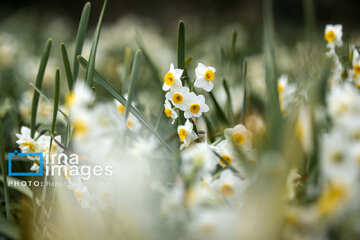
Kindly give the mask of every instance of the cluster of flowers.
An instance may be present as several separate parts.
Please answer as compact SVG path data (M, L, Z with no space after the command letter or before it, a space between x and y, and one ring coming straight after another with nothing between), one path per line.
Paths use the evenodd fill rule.
M182 148L187 146L194 140L199 138L193 130L193 124L188 120L194 117L201 117L203 112L208 112L209 108L205 101L205 97L202 95L197 95L187 87L183 86L181 78L183 74L184 70L180 69L175 69L173 64L170 64L170 68L164 77L164 83L162 88L164 91L168 91L165 96L166 97L164 105L165 109L164 111L167 117L173 118L172 125L178 117L177 109L184 112L184 117L187 119L184 125L178 125L178 132L180 140L183 143ZM207 67L199 62L197 68L195 69L196 79L193 85L197 88L201 88L208 92L212 90L214 86L213 82L215 78L215 68L211 67Z

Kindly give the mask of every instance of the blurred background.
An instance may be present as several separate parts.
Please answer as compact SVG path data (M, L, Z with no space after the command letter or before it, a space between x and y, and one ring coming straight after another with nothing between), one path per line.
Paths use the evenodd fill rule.
M262 1L258 0L253 1L239 0L235 1L231 0L205 0L193 1L189 0L177 1L154 0L150 1L139 1L123 0L119 1L109 1L105 16L104 22L112 22L126 15L133 15L153 22L160 27L164 34L171 32L180 18L189 21L196 19L203 27L205 31L210 28L217 28L231 22L240 22L255 35L261 33L262 29ZM325 24L330 23L335 24L341 22L348 31L357 28L357 21L353 21L358 18L358 9L360 9L360 1L352 0L341 1L331 0L317 0L313 1L309 0L274 0L274 15L276 30L279 31L289 37L301 38L300 30L305 28L304 10L307 4L314 5L316 20L316 27L322 30ZM10 16L26 14L34 16L34 21L37 21L40 25L50 19L62 17L71 24L69 25L76 27L79 19L82 8L86 1L84 0L54 0L50 1L42 0L35 1L27 0L19 0L17 1L5 0L0 2L0 20L6 19ZM91 16L90 21L90 25L95 25L100 11L103 1L96 0L92 2L94 12Z

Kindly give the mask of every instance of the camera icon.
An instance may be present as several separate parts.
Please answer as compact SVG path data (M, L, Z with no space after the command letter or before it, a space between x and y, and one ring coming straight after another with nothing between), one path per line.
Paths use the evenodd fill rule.
M15 150L14 153L9 153L8 156L9 161L8 162L8 176L43 176L43 154L41 153L17 153L19 152ZM39 161L40 171L38 172L12 172L12 158L16 156L22 156L39 157Z

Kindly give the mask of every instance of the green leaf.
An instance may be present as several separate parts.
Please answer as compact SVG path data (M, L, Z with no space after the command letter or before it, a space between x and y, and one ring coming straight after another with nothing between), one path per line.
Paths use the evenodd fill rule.
M214 105L216 114L219 119L220 120L224 123L229 124L229 122L224 112L217 101L212 92L209 92L209 95Z
M95 70L94 71L94 77L95 81L105 88L110 94L122 104L127 107L127 100L122 96L119 93L108 81ZM164 145L168 151L173 152L171 148L145 120L137 109L131 105L128 109L154 136L158 139L160 143ZM79 61L81 65L85 68L87 67L88 63L83 57L79 56Z
M53 107L53 115L51 129L51 134L54 135L54 132L56 123L58 108L59 97L60 85L60 73L59 69L56 70L55 79L55 95ZM50 140L50 149L52 145L52 137Z
M149 66L152 73L153 77L152 77L158 86L161 88L163 83L160 76L159 71L152 60L147 52L141 39L140 36L137 36L137 42L139 47L143 54L145 60L148 65Z
M72 91L73 87L73 82L74 82L72 74L68 57L68 54L64 43L61 43L61 49L63 60L65 70L68 84L69 91Z
M181 20L178 25L178 41L177 54L177 58L178 68L184 70L183 75L187 74L186 73L185 68L185 29L184 22ZM181 125L185 123L185 120L183 112L179 112L179 118L178 116L179 125ZM185 81L186 80L182 79L182 84L185 85Z
M8 189L15 190L23 194L29 198L32 199L32 192L28 186L27 185L15 184L8 186ZM8 183L9 182L16 182L20 181L19 179L9 176L6 177ZM0 175L0 181L4 183L4 176L2 175ZM29 162L29 159L26 159L27 162ZM13 159L12 160L13 162Z
M70 120L66 114L59 108L58 107L58 111L63 115L65 119L67 124L66 127L65 138L64 143L65 141L65 146L68 147L70 141L71 131L71 124ZM54 104L54 101L47 97L41 90L36 87L31 83L30 82L30 86L34 88L41 96L51 104Z
M51 48L52 40L50 39L49 38L45 45L45 49L43 54L41 60L36 80L35 85L38 89L41 89L41 87L46 67L50 52ZM32 103L32 109L31 114L32 112L31 119L31 137L33 138L35 134L36 117L37 113L38 106L39 100L39 95L40 94L35 91L34 92Z
M246 109L246 105L247 95L246 88L247 68L247 61L245 58L243 65L243 78L242 76L243 82L243 99L242 106L241 119L241 123L244 124L245 122Z
M273 25L272 4L272 0L264 0L264 46L265 68L265 74L267 94L267 104L266 108L267 110L266 115L267 113L266 121L268 131L269 129L268 136L267 147L271 149L276 149L280 148L282 139L283 129L283 122L284 120L281 113L279 100L277 88L277 74L275 54L274 47L274 29Z
M4 187L5 207L5 211L7 219L10 219L11 217L10 207L9 192L7 181L7 175L5 157L5 145L3 129L2 124L2 119L0 119L0 160L2 176L3 183Z
M233 111L231 95L226 79L223 79L223 86L227 96L227 105L226 103L228 115L232 125L234 124L235 120Z
M0 217L0 235L3 235L11 239L20 239L20 232L16 225L8 221L2 217Z
M193 56L188 56L190 57L186 58L185 63L185 68L187 68L193 58Z
M136 85L136 83L138 76L140 61L141 54L141 50L137 50L135 56L131 75L129 88L128 92L128 96L126 108L125 113L125 120L126 122L129 114L129 109L131 105L134 96Z
M95 60L98 42L99 41L100 33L103 17L107 2L107 0L105 0L103 6L98 22L93 40L93 41L89 58L89 64L86 70L85 79L88 86L91 86L94 74L95 64Z
M181 20L178 25L178 56L177 54L178 60L178 68L181 69L185 69L185 29L184 22Z
M90 13L91 6L90 2L87 2L84 6L83 8L76 38L75 50L73 60L73 80L76 81L77 79L79 68L79 63L77 60L77 55L81 55L82 51L88 24Z

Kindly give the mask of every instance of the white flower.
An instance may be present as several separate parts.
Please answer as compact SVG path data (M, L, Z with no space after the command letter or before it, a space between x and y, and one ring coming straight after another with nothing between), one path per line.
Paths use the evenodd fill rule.
M294 93L295 95L297 89L296 84L288 84L288 79L287 75L282 74L278 80L277 88L278 90L279 100L282 112L285 114L287 109L288 109L290 104L294 101Z
M241 180L237 175L236 177L232 171L227 169L227 170L222 171L220 177L213 182L213 185L216 190L220 192L223 196L228 197L237 197L239 196L246 190L247 186L247 181Z
M359 112L360 108L358 103L360 102L360 98L357 92L357 89L349 83L345 83L341 85L337 85L332 88L330 94L328 94L327 99L328 106L330 114L333 118L336 121L346 114L349 113L354 113Z
M213 149L220 155L222 159L219 159L218 157L218 162L219 162L221 166L225 167L228 165L236 166L237 165L235 161L234 163L234 160L236 156L233 150L231 142L230 142L227 140L223 140L215 146L212 146ZM226 163L224 161L225 159Z
M207 67L201 63L198 63L198 65L196 69L195 70L196 75L196 79L194 83L194 86L198 88L202 88L206 91L209 92L213 89L214 85L212 82L214 80L215 76L215 68L208 66L210 67Z
M91 89L86 85L84 81L79 80L75 83L73 91L69 92L66 96L65 99L65 103L68 108L73 111L76 111L78 108L85 107L94 101L95 97Z
M188 118L195 117L200 117L203 112L207 112L209 111L209 107L208 106L205 102L205 97L202 95L196 95L195 93L191 92L189 95L187 101L186 99L187 105L187 106L184 111L184 117L188 119Z
M32 153L37 152L38 148L38 145L34 139L30 137L31 133L31 132L30 128L23 126L22 125L20 132L20 134L16 134L16 136L18 139L16 142L23 153ZM37 131L35 134L35 139L39 134Z
M183 149L185 147L189 146L190 143L198 138L198 137L194 131L193 130L193 124L188 120L186 120L185 125L179 125L177 129L178 134L181 142L183 142L183 143L180 147L180 149Z
M69 179L68 178L68 183L67 187L74 192L73 193L73 194L76 200L77 199L80 203L82 208L89 208L91 203L91 197L87 187L81 180L81 176L76 176Z
M203 143L198 143L182 152L181 156L183 161L183 165L182 163L183 169L185 174L191 174L194 172L192 171L197 171L198 175L201 177L209 175L215 168L218 162L218 158L207 144Z
M349 147L349 142L346 138L342 133L342 131L336 131L324 136L322 143L321 166L321 170L324 180L334 180L343 182L349 184L353 182L356 178L358 176L359 168L355 158L350 157L350 151Z
M252 135L253 135L243 124L239 124L232 128L225 129L224 133L226 138L230 141L234 143L235 145L240 147L241 146L246 150L250 150L252 147Z
M217 208L203 209L197 212L192 221L188 223L188 231L192 239L199 239L214 240L223 239L232 240L239 239L237 226L242 224L238 216L238 213L230 208L223 208Z
M328 42L327 47L331 49L334 49L336 45L337 46L341 47L343 43L342 40L342 25L339 24L335 25L328 24L327 26L326 24L324 35L324 39Z
M172 119L172 124L174 123L175 119L179 118L178 117L178 116L177 112L173 109L171 104L170 103L168 99L165 99L164 107L164 111L167 117L171 117Z
M164 83L162 88L165 92L166 91L175 87L182 87L181 79L180 79L182 75L184 70L180 69L174 69L174 66L171 62L170 67L170 68L168 72L164 77Z
M174 104L174 106L178 108L183 111L186 109L189 97L189 88L185 87L181 87L179 88L171 89L171 91L166 94L165 97Z

